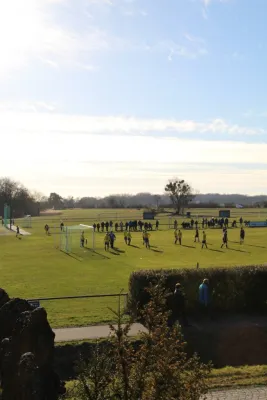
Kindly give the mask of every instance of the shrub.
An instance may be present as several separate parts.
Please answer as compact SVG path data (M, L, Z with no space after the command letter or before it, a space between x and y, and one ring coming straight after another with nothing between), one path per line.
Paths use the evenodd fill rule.
M219 312L261 312L267 310L267 266L261 265L253 265L249 266L240 266L224 268L189 269L155 270L143 270L132 273L129 282L129 302L128 307L131 314L136 317L139 315L138 309L140 309L150 300L146 289L150 283L155 284L164 278L165 286L171 291L173 291L176 283L179 282L183 285L187 300L187 309L189 313L193 313L197 310L198 300L198 287L204 278L209 278L213 309Z
M98 347L89 362L80 364L80 372L70 394L73 400L113 400L117 399L126 400L164 400L168 399L197 400L207 392L207 379L212 365L204 365L195 354L191 358L186 354L184 341L178 326L168 327L168 314L165 310L165 301L164 290L159 284L148 289L150 300L144 307L144 316L147 328L147 332L140 334L141 344L136 350L128 336L131 324L122 325L122 315L120 309L116 314L118 327L110 326L113 335L110 339L111 346L109 351L102 352Z

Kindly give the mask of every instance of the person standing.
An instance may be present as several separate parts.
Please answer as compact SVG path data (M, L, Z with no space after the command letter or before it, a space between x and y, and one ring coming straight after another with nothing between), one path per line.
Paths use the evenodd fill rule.
M178 232L178 237L179 245L182 245L182 233L180 229Z
M186 300L184 292L180 283L176 283L175 288L175 290L173 294L173 321L172 320L173 324L178 320L181 325L188 326L188 323L186 313Z
M156 220L156 230L160 229L159 228L159 220Z
M199 242L199 232L198 228L196 228L194 242Z
M127 231L127 236L128 246L132 245L131 244L132 236L130 230L128 233Z
M18 225L16 228L16 236L17 238L20 234L20 229Z
M127 241L128 233L125 229L124 234L124 241L126 245L127 243Z
M222 249L225 244L226 248L228 248L228 236L227 229L224 229L223 236L223 242L221 246Z
M116 239L116 237L114 233L113 232L112 230L109 235L110 237L110 245L113 250L114 247L114 243Z
M207 236L204 230L203 232L202 247L203 250L204 246L207 248L208 248L207 245Z
M243 227L241 227L240 234L240 244L243 244L245 239L245 231Z
M201 308L205 315L207 315L209 311L210 303L209 283L208 279L204 279L202 283L199 287L199 303Z
M106 233L104 239L104 243L105 251L108 251L109 250L110 238L109 233Z
M177 244L178 238L178 232L177 228L174 232L174 236L175 240L174 244Z

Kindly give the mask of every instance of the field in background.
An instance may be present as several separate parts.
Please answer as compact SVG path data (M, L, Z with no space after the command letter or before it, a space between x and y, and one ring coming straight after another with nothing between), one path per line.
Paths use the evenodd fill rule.
M201 267L257 264L267 262L267 228L246 228L246 242L244 246L239 245L239 229L229 229L229 249L220 249L222 234L220 229L207 229L207 237L210 250L202 250L200 245L193 242L194 231L183 231L183 247L173 245L173 229L169 230L169 216L164 214L159 216L160 224L160 230L151 234L151 250L144 249L141 232L133 233L133 246L129 247L124 244L122 233L118 233L116 243L117 251L105 253L103 249L103 233L96 234L97 252L83 250L77 255L69 256L61 252L57 248L59 244L59 224L62 219L66 225L74 225L81 223L89 225L99 221L111 220L115 221L137 219L142 218L142 210L66 210L60 215L48 215L33 219L30 231L33 235L17 240L14 234L6 236L0 235L0 261L1 287L7 290L10 296L29 298L69 296L92 294L117 293L123 288L127 292L129 275L133 271L138 269L195 267L198 262ZM91 323L107 322L113 319L112 313L107 307L117 308L117 299L97 299L58 301L41 303L47 309L51 324L55 327L62 326L85 325ZM233 217L238 219L242 215L243 219L256 220L266 220L267 212L253 209L235 210L231 211ZM218 210L190 210L195 215L218 216ZM44 232L44 226L47 222L51 227L52 236L47 237ZM179 224L185 219L179 218ZM22 224L18 219L17 223Z

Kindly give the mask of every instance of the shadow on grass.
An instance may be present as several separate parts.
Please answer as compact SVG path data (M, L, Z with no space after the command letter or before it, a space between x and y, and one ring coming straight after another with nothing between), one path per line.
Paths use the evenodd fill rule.
M182 247L191 248L195 249L196 247L195 246L183 245L182 246Z
M223 253L225 252L221 250L208 248L208 250L215 252Z
M228 246L228 250L238 252L250 254L251 253L244 250L229 248Z
M247 243L245 245L250 247L263 248L267 248L264 246L255 245L247 244ZM236 241L230 241L231 243L235 243L240 244L240 242Z
M135 248L140 249L140 247L135 245L130 244L132 245L129 246Z
M150 248L158 248L158 246L150 246Z
M120 256L120 253L110 250L109 253L117 256Z
M64 254L71 258L75 259L77 261L82 262L81 256L80 258L77 254L73 253L65 253L64 251Z
M150 247L151 251L158 253L165 253L161 250L159 250L151 248Z
M120 248L113 247L113 250L115 250L115 252L120 253L125 253L125 251L123 250L118 249Z
M100 259L109 259L111 258L107 256L94 250L87 248L85 249L93 255L93 256L95 255L100 257Z

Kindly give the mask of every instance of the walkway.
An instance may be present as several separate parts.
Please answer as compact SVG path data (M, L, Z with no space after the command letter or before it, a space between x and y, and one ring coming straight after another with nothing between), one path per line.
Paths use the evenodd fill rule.
M54 329L55 337L55 342L61 342L85 340L91 340L99 338L107 338L110 334L110 330L109 325L97 325L95 326L82 327L68 328L64 328ZM129 336L136 336L140 332L146 329L140 324L132 324L131 330L130 328Z
M266 400L267 398L267 387L257 387L253 388L248 388L232 389L220 391L215 391L211 392L204 397L203 396L203 400Z
M20 234L23 236L31 235L31 233L27 232L20 228ZM17 227L14 225L12 225L10 230L16 233Z

